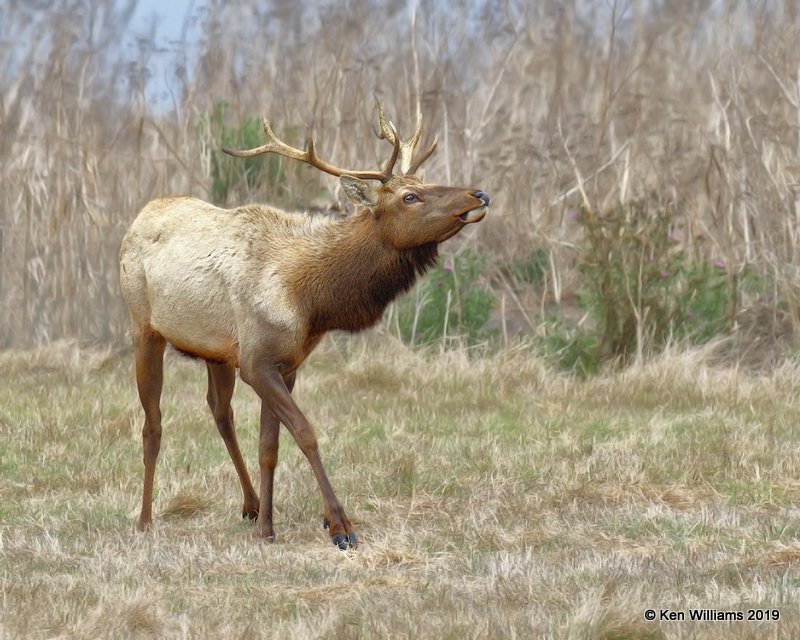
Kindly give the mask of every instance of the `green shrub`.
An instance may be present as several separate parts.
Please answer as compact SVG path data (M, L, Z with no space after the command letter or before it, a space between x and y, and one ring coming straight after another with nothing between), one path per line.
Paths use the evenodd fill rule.
M595 341L581 341L582 349L597 349L597 360L616 359L624 363L637 351L648 352L660 350L671 340L686 339L695 343L704 342L731 329L739 294L743 287L760 287L757 273L746 267L732 275L721 260L713 262L693 260L680 246L672 234L681 222L680 213L673 204L653 198L620 205L608 211L600 212L583 207L577 211L576 221L583 229L579 269L582 279L579 297L582 308L587 312L595 329ZM558 339L568 346L570 338L563 332Z
M473 345L489 336L485 327L495 301L494 294L479 281L485 266L485 257L475 251L466 251L460 255L433 268L417 285L411 294L400 300L397 306L397 320L401 338L409 344L429 344L453 338L464 340L468 344Z
M286 181L283 166L279 157L272 154L250 158L237 158L229 156L222 151L222 147L241 148L253 148L264 144L263 125L257 117L248 117L237 126L230 127L227 123L228 104L223 101L216 103L211 113L201 118L198 124L199 135L209 146L211 164L212 198L214 203L220 205L228 204L229 195L236 194L240 199L244 195L240 191L251 192L262 187L270 190L271 196L274 200L280 200L284 190ZM289 134L297 132L292 129Z
M550 258L548 249L539 246L532 248L526 259L513 262L510 266L509 271L511 275L513 283L518 287L523 284L532 284L538 286L544 285L546 275L550 267Z
M600 368L600 350L596 335L592 332L579 327L568 327L558 320L552 320L548 324L543 337L540 342L545 352L551 355L555 364L559 369L573 373L583 378L598 372Z

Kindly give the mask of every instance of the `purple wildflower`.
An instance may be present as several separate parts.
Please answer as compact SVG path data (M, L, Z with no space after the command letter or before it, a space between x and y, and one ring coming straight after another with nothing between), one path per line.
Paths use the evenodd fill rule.
M725 269L725 264L723 260L719 259L715 261L714 266L719 269Z
M670 275L671 274L667 271L661 271L660 273L660 277L663 279L665 279L669 277Z
M454 270L454 265L451 263L445 263L443 266L443 270L446 272L453 272Z

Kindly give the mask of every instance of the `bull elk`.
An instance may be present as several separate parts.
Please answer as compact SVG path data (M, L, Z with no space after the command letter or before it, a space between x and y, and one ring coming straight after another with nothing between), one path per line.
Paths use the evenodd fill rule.
M278 456L280 422L284 424L309 462L322 495L325 523L334 545L342 549L356 546L356 536L323 468L314 429L291 396L297 369L329 330L361 331L377 322L385 308L435 262L439 244L486 216L490 196L478 189L425 184L414 174L434 150L437 142L414 158L420 127L410 142L402 141L379 107L380 136L393 145L392 155L381 171L351 171L320 160L310 136L303 151L278 140L267 119L263 121L267 144L250 150L223 150L239 158L271 153L300 161L339 178L343 192L358 208L352 216L336 219L283 211L267 205L247 205L225 210L191 197L162 198L149 202L130 225L119 251L121 288L131 314L137 388L145 416L143 431L144 483L138 529L145 530L151 522L153 484L162 431L160 405L165 344L206 361L208 377L207 400L238 475L243 494L243 518L257 520L257 535L273 541L273 479ZM237 367L242 378L261 398L259 447L260 499L255 492L237 442L231 401ZM399 157L401 174L392 173Z

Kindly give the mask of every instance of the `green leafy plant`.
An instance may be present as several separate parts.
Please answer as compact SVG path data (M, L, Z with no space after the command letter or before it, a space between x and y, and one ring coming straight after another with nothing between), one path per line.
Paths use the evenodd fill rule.
M674 205L654 198L623 204L602 213L582 206L577 212L576 221L584 231L579 269L582 277L579 299L596 327L596 346L600 358L615 358L624 363L636 352L659 350L672 339L685 338L693 342L703 342L730 329L740 290L744 284L757 285L757 275L746 267L733 276L720 259L714 262L692 260L672 234L681 222L679 210Z
M600 370L600 351L596 334L580 327L569 327L559 320L555 319L548 322L548 326L543 336L539 342L545 352L550 355L559 369L573 373L582 378L595 374Z
M270 188L273 198L279 200L284 190L285 174L280 158L274 155L261 156L250 158L233 158L222 151L222 147L243 148L251 148L259 146L264 143L262 123L257 117L247 117L237 126L228 126L228 104L224 101L216 103L211 113L201 118L198 127L201 139L208 140L211 165L212 197L214 203L222 205L227 203L230 195L240 190L251 191L261 187Z
M458 256L434 267L417 285L412 294L401 300L397 309L397 320L401 337L408 344L429 344L453 338L463 339L467 344L474 344L488 337L486 326L496 298L480 281L485 265L485 256L475 251L466 251Z
M533 247L525 259L516 261L511 264L509 270L513 281L516 287L526 283L540 286L544 283L546 275L550 267L550 258L548 249L540 246Z

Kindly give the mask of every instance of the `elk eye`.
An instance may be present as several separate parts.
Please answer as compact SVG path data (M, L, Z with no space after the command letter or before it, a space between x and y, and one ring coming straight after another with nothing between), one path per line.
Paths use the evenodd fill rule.
M417 196L411 193L408 194L407 194L403 197L403 201L407 204L409 204L413 203L418 200Z

